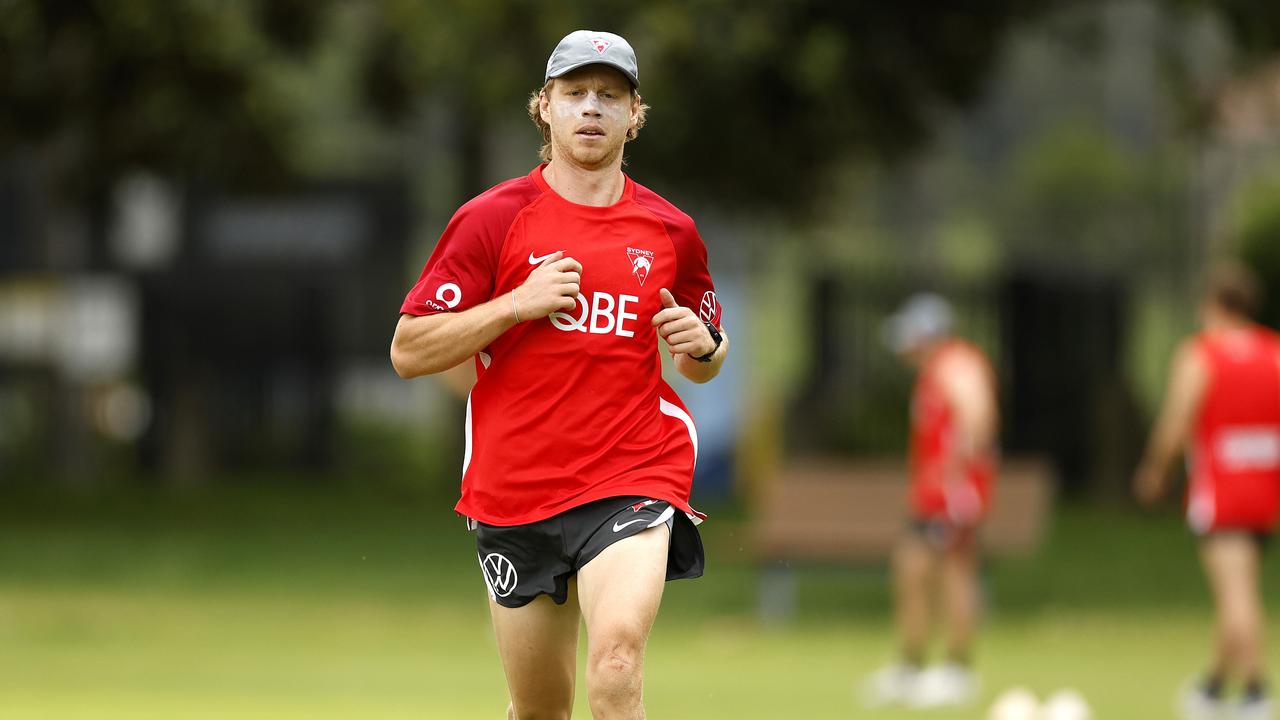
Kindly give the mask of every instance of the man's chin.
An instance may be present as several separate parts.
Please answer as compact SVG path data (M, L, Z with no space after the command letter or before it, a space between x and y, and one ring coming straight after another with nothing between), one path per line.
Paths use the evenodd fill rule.
M591 170L604 169L615 163L622 150L621 146L609 148L571 148L568 157L574 164L584 169Z

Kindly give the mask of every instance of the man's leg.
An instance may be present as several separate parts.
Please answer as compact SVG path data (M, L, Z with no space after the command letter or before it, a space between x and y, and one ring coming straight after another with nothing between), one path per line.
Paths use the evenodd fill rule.
M972 537L970 531L952 527L939 530L938 545L932 546L918 539L929 563L916 587L907 586L904 590L921 594L924 598L915 601L929 611L935 573L940 572L941 598L947 624L948 661L924 671L918 678L907 697L908 704L918 708L935 708L968 704L975 698L977 687L975 678L967 666L969 651L975 625L976 599L974 572L976 562L969 556L967 547ZM930 624L927 620L921 624L927 634Z
M966 529L954 545L946 550L943 559L942 583L947 627L947 644L948 660L961 665L968 665L972 658L972 647L978 623L979 607L978 564L978 545L973 531Z
M894 591L896 611L896 620L904 662L915 667L923 667L932 624L932 588L936 552L922 539L913 533L907 535L896 548L893 558Z
M643 660L646 643L660 603L665 581L670 534L667 525L663 524L612 544L581 568L578 575L580 605L587 629L588 643L587 687L591 710L595 720L640 720L645 717L642 699Z
M491 617L511 699L507 717L511 720L568 720L573 708L578 631L580 618L574 583L571 579L567 603L558 606L547 595L541 595L523 607L509 608L501 606L490 599Z
M1201 558L1215 600L1217 641L1213 674L1221 680L1234 676L1248 683L1262 683L1265 678L1264 646L1263 641L1264 617L1259 589L1260 555L1257 541L1247 533L1232 533L1212 536L1204 540L1201 547Z

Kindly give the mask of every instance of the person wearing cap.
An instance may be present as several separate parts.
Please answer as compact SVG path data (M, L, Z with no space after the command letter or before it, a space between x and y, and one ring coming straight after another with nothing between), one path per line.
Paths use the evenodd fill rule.
M970 666L979 608L977 531L990 502L996 467L998 418L995 375L982 350L952 334L953 314L949 303L935 294L915 295L884 324L885 341L902 360L919 371L912 397L909 460L909 492L910 518L907 530L893 556L896 621L901 647L901 659L869 676L863 689L869 705L903 704L923 708L963 705L976 698L977 680ZM925 668L936 597L947 629L945 662Z
M618 34L582 30L565 36L550 55L543 83L527 104L531 119L542 135L541 163L525 176L503 182L463 205L454 216L403 304L391 351L393 366L404 379L434 374L471 362L478 376L468 398L461 497L455 508L475 534L478 564L490 598L491 618L510 694L509 718L568 718L573 707L579 622L585 622L588 643L586 681L590 709L596 718L641 718L644 651L666 580L701 576L705 558L689 496L698 448L695 421L663 378L659 339L664 341L676 371L695 383L715 378L729 349L703 243L690 216L622 172L624 145L635 138L645 119L635 52Z
M1216 633L1214 655L1203 677L1183 689L1178 702L1181 716L1190 720L1225 717L1264 720L1275 714L1267 692L1265 610L1260 589L1263 552L1280 516L1280 336L1252 320L1262 289L1257 279L1243 264L1223 263L1213 269L1200 308L1201 332L1183 342L1173 358L1164 403L1133 481L1135 493L1144 504L1156 503L1168 490L1169 470L1185 446L1187 453L1186 520L1199 540L1199 557L1214 599ZM1230 683L1239 683L1240 697L1233 702L1228 697Z

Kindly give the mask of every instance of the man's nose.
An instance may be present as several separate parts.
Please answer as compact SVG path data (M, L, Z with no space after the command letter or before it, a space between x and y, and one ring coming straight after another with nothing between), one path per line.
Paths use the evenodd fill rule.
M601 116L600 104L598 95L593 92L588 92L585 98L582 111L584 115L597 116Z

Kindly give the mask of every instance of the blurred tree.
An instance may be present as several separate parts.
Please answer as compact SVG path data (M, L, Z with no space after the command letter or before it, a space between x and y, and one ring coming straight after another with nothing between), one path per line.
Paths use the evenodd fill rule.
M852 158L896 159L925 141L939 111L971 102L981 91L1008 34L1022 22L1067 4L1053 1L981 0L965 3L799 0L747 3L724 0L629 2L616 0L369 0L352 4L298 0L134 0L126 2L10 0L0 4L0 153L19 145L39 147L73 196L135 167L222 179L243 187L267 185L290 175L290 138L307 119L265 77L281 62L304 62L320 36L330 31L336 8L357 9L366 38L359 63L357 102L391 125L409 118L425 100L446 104L457 119L463 190L482 190L485 148L496 117L520 117L523 97L541 83L541 65L554 41L571 28L588 27L620 31L640 49L644 93L653 105L652 122L662 130L645 133L631 151L647 176L725 201L806 211L834 165ZM1262 0L1163 0L1171 6L1218 11L1240 46L1257 55L1280 47L1280 5Z
M1252 187L1246 194L1239 213L1238 250L1243 260L1257 273L1263 284L1268 289L1259 312L1259 320L1274 328L1280 328L1280 179L1270 178Z
M385 0L363 78L367 98L386 121L405 117L416 88L430 88L437 97L452 98L470 132L464 135L472 169L483 165L476 136L484 136L483 118L523 111L522 99L541 84L543 59L567 30L584 27L620 32L639 49L643 95L654 106L650 116L658 130L644 133L631 151L649 177L660 176L692 193L714 194L714 199L805 210L833 164L854 155L878 159L895 157L922 141L937 109L965 103L977 95L1011 25L1052 3L982 0L965 6L809 0L744 4L720 0L691 3L662 0L639 5L618 0L535 2L531 0L449 0L430 4L401 0ZM482 182L463 183L470 192L482 189Z
M290 130L288 113L264 87L261 72L271 58L302 58L315 41L326 4L295 0L261 0L242 2L206 2L198 0L133 0L123 3L64 0L14 0L0 4L0 154L20 146L37 148L42 174L51 194L73 202L97 195L120 173L145 168L172 175L196 175L252 186L279 180L285 173L282 148Z
M1138 164L1112 136L1087 122L1066 122L1029 140L1017 155L1011 158L1007 191L999 197L1006 207L1000 213L1015 261L1022 263L1065 263L1114 271L1141 257L1145 205L1134 203L1134 198L1150 192L1138 170Z
M941 110L970 103L979 94L1012 25L1050 4L988 0L963 4L798 1L754 4L708 3L685 24L663 22L661 13L672 14L679 5L651 6L641 20L641 36L649 35L657 52L651 61L664 70L647 88L658 99L653 117L664 129L639 143L634 153L651 169L691 182L708 193L806 210L812 197L828 183L830 166L855 158L878 160L897 159L924 140Z
M1273 54L1280 46L1280 5L1271 0L1170 0L1174 6L1208 7L1222 17L1228 27L1237 50L1252 58L1265 57Z

